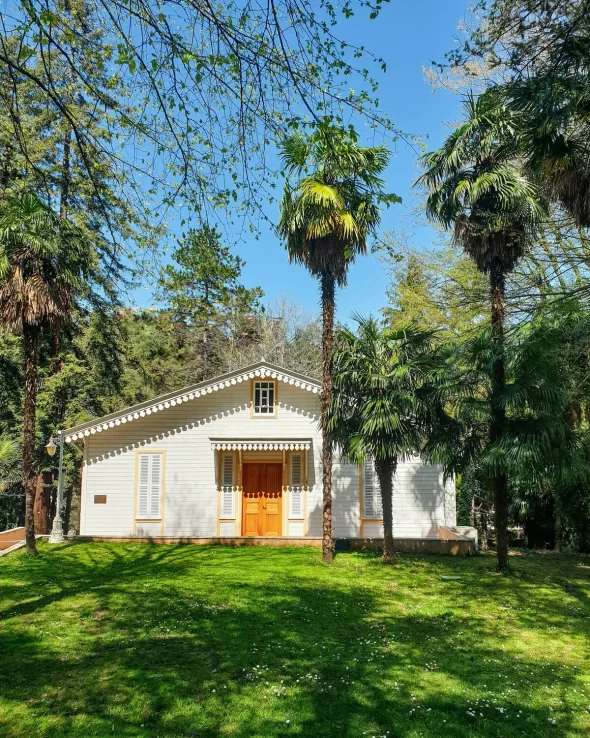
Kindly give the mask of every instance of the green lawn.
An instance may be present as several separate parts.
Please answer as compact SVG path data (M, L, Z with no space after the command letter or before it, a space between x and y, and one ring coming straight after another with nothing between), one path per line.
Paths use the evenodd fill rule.
M463 559L403 556L393 568L384 567L372 554L340 554L330 568L321 564L318 550L93 544L44 545L35 560L20 552L0 559L0 735L4 738L39 736L178 736L211 738L219 736L394 737L590 736L590 557L532 554L512 557L513 576L496 576L492 556ZM461 581L441 581L441 575L460 575Z

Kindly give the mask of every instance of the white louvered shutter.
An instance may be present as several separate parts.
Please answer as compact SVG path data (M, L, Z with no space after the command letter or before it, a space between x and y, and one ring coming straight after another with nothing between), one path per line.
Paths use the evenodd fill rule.
M156 519L161 517L162 467L162 454L141 454L139 458L139 475L138 504L137 517L143 519Z
M382 510L381 495L377 476L375 472L374 463L371 459L364 462L363 469L363 517L366 519L378 519L382 518Z
M138 505L137 516L140 518L148 518L149 494L150 468L150 455L146 454L142 454L139 458L139 477L138 500Z
M161 454L151 454L150 502L150 518L160 518L161 487L162 465L162 458Z
M291 472L290 495L290 518L299 518L303 517L303 458L301 454L291 455Z
M234 458L233 454L225 454L222 458L222 487L221 518L234 518Z

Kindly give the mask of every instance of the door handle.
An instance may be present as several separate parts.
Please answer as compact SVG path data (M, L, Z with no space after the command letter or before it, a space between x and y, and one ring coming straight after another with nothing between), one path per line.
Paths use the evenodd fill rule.
M265 505L263 505L263 509L267 509L267 506Z

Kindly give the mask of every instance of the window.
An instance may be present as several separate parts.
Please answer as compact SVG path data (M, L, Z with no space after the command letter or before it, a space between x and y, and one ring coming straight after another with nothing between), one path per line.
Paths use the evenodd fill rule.
M303 518L303 456L300 454L291 454L291 461L290 490L290 505L289 518Z
M161 515L162 478L163 460L163 453L150 453L148 454L139 454L139 473L137 507L137 517L141 519L160 519Z
M375 470L373 460L367 460L363 465L362 482L363 480L363 519L382 519L382 502L378 479Z
M254 381L254 395L253 399L254 413L256 415L274 415L275 411L275 396L276 390L274 381Z
M224 454L222 457L221 504L221 518L232 519L235 517L234 508L235 501L234 488L234 454Z

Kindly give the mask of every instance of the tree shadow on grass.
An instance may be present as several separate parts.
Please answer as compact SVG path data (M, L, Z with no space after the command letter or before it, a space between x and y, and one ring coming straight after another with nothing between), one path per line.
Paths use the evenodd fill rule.
M465 598L484 596L486 561L473 572L453 562L407 558L389 570L362 556L348 560L344 568L321 566L316 551L133 546L64 549L58 556L19 567L16 579L27 586L43 580L56 590L19 604L7 603L10 627L0 630L0 697L13 711L0 719L6 738L36 734L47 736L273 736L339 736L386 735L410 737L453 734L457 737L543 735L560 737L582 735L571 713L556 709L554 726L547 707L534 701L531 685L541 694L579 688L580 674L548 656L541 659L503 649L507 618L491 620ZM518 582L523 592L494 579L494 594L508 611L534 596L533 581ZM54 625L54 635L61 633L53 618L66 618L76 604L81 606L73 620L80 631L74 643L48 639L40 630ZM518 623L520 627L553 628L555 603L540 594L537 624ZM473 583L462 581L451 590L442 586L438 573L458 570ZM475 710L475 700L486 696L489 704Z

